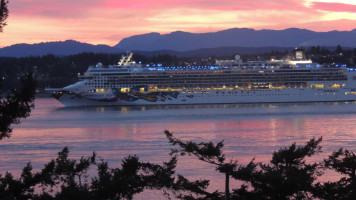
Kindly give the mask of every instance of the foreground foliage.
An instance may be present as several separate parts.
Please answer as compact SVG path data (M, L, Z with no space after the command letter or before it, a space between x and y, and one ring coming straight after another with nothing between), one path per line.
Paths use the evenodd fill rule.
M343 175L338 181L334 182L327 182L321 186L320 182L317 186L319 190L318 196L322 199L332 200L333 199L356 199L356 155L352 152L346 149L340 148L339 150L332 153L328 158L324 160L324 164L325 168L331 169Z
M249 192L245 190L243 194L241 190L235 190L236 196L242 196L247 199L310 199L313 197L314 187L313 185L316 179L321 172L318 171L318 163L307 164L305 159L312 156L321 149L320 143L322 138L315 140L314 138L306 143L306 145L297 147L295 143L287 148L283 148L273 153L272 158L269 164L257 163L257 164L252 161L248 166L240 168L240 171L237 171L235 178L246 181L251 184L252 190Z
M0 3L0 32L3 32L3 27L7 25L6 21L8 17L9 12L7 7L8 3L8 1L6 0L1 0Z
M68 158L69 154L69 150L66 146L62 151L58 153L58 157L45 164L44 168L38 172L32 172L32 167L30 162L24 167L20 177L16 179L11 173L7 172L0 176L0 199L84 199L88 200L111 199L132 199L134 195L139 193L146 189L155 189L164 190L167 197L174 195L179 198L186 199L195 199L195 194L205 194L208 181L197 181L191 182L182 176L174 177L177 161L176 157L172 157L168 162L164 162L160 165L147 162L140 162L138 157L134 156L128 156L122 160L121 168L109 168L108 163L103 160L97 162L95 152L87 158L81 157L79 161ZM89 180L88 169L94 165L97 167L97 176ZM174 191L171 195L168 191Z
M164 131L171 144L181 147L178 149L172 149L172 154L189 155L195 156L200 160L207 163L215 165L217 171L225 175L225 191L224 198L227 199L290 199L308 199L313 197L314 187L313 185L319 173L317 163L307 164L305 158L313 155L321 150L320 142L322 141L322 137L316 140L314 138L307 142L305 146L298 146L294 143L289 148L283 148L273 153L272 158L269 164L257 163L253 160L246 166L241 165L235 160L226 161L225 156L222 151L223 140L215 145L211 142L204 143L204 142L197 143L190 141L182 141L176 138L168 131ZM233 179L246 182L240 188L234 189L232 195L230 195L229 180L231 175Z
M20 79L21 84L21 88L17 90L13 89L8 93L6 97L0 97L0 140L4 138L10 138L12 130L11 125L20 123L20 118L25 118L29 116L31 111L34 107L34 103L36 91L36 80L33 78L32 73L28 73L23 76ZM2 84L0 79L0 86Z
M209 142L203 142L183 141L177 138L170 131L165 131L166 136L171 144L179 148L172 149L169 161L158 164L146 162L141 162L137 156L129 156L123 159L120 167L111 169L106 161L98 160L95 152L89 157L82 157L78 160L70 159L67 146L58 154L57 158L50 161L39 172L33 172L30 162L23 168L20 178L15 178L10 172L0 175L0 199L89 199L132 199L135 195L147 190L162 190L166 198L191 199L282 199L290 200L295 199L355 199L355 181L356 157L353 152L343 149L334 152L321 163L307 163L306 159L321 151L320 144L323 138L309 140L305 145L298 146L294 143L288 147L279 149L273 153L271 160L268 164L257 162L253 159L246 165L241 165L235 160L228 160L222 150L224 145L223 141L217 143ZM198 180L192 181L183 176L175 173L179 156L194 156L201 161L215 166L216 170L226 176L225 190L209 192L207 188L211 180ZM322 175L325 169L333 170L341 175L340 181L323 183L317 182L317 178ZM244 183L238 188L234 188L230 191L230 179L236 180ZM95 167L97 174L89 172L91 167Z

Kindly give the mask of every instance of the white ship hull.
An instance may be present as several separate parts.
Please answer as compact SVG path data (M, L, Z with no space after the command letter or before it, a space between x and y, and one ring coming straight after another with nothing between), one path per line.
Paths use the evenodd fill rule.
M189 93L185 92L184 93L180 92L176 97L167 96L167 95L158 96L156 101L154 102L143 99L138 99L134 101L121 100L119 99L115 101L108 101L106 96L94 98L79 97L75 95L66 94L61 96L58 100L66 106L111 106L144 105L172 105L207 104L228 104L251 103L276 103L299 102L325 102L348 101L356 101L356 95L346 95L349 91L343 89L331 91L308 89L285 89L283 90L229 90L211 91L208 93L205 91L198 91Z

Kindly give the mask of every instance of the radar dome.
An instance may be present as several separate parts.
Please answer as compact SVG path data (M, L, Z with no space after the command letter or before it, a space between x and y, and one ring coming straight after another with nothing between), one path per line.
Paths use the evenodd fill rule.
M238 55L236 55L235 58L235 60L240 60L240 56Z
M95 67L98 68L100 68L104 65L100 62L98 63L97 63Z

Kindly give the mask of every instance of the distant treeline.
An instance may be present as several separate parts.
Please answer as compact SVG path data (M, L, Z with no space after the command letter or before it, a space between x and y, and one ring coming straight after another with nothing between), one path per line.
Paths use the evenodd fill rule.
M15 58L0 57L0 75L3 80L3 89L6 90L17 86L18 81L16 79L26 72L32 71L36 73L36 77L38 81L38 88L42 89L46 87L62 87L77 81L77 77L78 73L84 73L90 65L94 65L100 62L106 65L117 63L121 57L121 54L107 54L84 53L68 56L59 56L51 55ZM318 63L327 65L338 64L345 64L349 67L356 67L356 49L344 49L340 46L338 46L333 50L317 46L306 49L306 57ZM210 56L208 57L179 57L167 54L162 55L148 56L137 54L135 54L133 59L144 64L155 64L160 63L166 66L179 65L214 65L216 59L233 59L235 55L227 55L223 57ZM241 55L243 60L265 60L273 58L277 59L281 59L291 54L291 52L287 52L271 51L272 52L254 55Z

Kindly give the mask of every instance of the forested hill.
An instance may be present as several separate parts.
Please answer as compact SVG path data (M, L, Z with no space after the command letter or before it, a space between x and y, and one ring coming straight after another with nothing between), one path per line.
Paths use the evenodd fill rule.
M153 33L138 35L126 38L120 41L115 47L126 50L155 51L160 50L188 51L205 48L230 47L290 47L303 46L307 47L314 46L334 46L338 45L355 48L356 46L356 29L349 31L340 31L318 32L302 29L293 28L282 30L258 30L243 28L235 28L216 32L204 33L193 33L178 31L167 34Z

